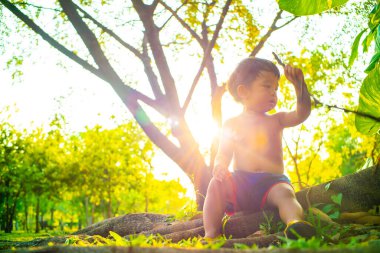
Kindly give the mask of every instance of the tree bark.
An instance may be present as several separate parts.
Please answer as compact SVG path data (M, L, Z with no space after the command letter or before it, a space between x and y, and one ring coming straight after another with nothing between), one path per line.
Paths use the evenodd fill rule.
M29 212L28 211L28 207L27 202L25 197L24 205L24 209L25 221L24 230L27 232L29 232L28 223L28 216Z
M297 198L304 209L309 207L308 200L311 204L324 203L328 203L333 204L331 197L341 192L343 196L340 211L343 212L348 212L367 211L375 206L380 204L380 180L380 171L376 170L376 166L364 170L330 181L319 185L304 189L296 193Z
M88 196L85 196L84 201L85 216L86 226L88 226L92 225L91 220L91 218L89 214L89 205Z
M40 199L37 195L36 211L35 220L35 233L39 233L40 229L39 222L40 204Z

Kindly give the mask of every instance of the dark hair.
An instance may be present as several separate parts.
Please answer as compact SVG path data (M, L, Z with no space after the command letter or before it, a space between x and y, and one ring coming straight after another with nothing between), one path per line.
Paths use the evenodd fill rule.
M263 71L271 72L279 78L280 74L279 70L276 65L272 62L266 59L256 58L251 57L245 59L240 62L231 75L227 83L228 90L235 100L239 102L241 101L237 93L237 89L238 85L242 85L249 86Z

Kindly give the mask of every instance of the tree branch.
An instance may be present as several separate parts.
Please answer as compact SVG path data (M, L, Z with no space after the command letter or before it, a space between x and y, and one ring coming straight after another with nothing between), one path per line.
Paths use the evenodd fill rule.
M86 61L79 57L71 51L69 50L53 38L48 34L41 28L36 24L27 16L20 11L15 5L6 0L0 0L0 2L16 16L35 32L39 35L53 47L81 66L100 78L101 79L109 83L110 78L93 66ZM152 107L157 109L160 113L164 113L163 106L157 101L150 98L134 89L131 88L125 85L120 83L119 92L117 92L120 96L124 95L127 97L131 96L143 102ZM111 84L114 89L115 87Z
M132 0L133 5L145 27L147 39L148 39L154 59L162 81L163 86L165 90L165 94L170 104L170 109L174 114L178 114L180 109L178 95L176 88L174 79L170 71L167 60L160 41L159 36L159 29L155 24L153 18L153 11L151 7L146 5L140 0Z
M15 5L11 3L7 0L0 0L1 3L17 17L22 21L37 34L39 35L53 47L55 48L75 62L82 66L84 68L88 70L92 73L101 78L104 79L99 70L69 50L53 38L48 34L41 28L31 19L26 15L19 10Z
M162 99L163 95L163 94L160 88L157 77L151 65L151 60L148 53L147 42L148 44L147 39L145 33L144 35L143 42L142 49L143 47L142 58L142 62L144 66L144 69L149 81L150 85L155 96L158 100Z
M160 4L171 13L184 28L190 33L193 38L197 40L200 45L203 43L201 37L185 22L177 13L180 8L181 7L187 3L187 1L186 0L182 6L181 6L175 11L163 1L159 0Z
M312 95L311 96L314 100L316 105L320 104L321 105L326 107L330 109L336 109L341 110L347 113L352 113L363 117L368 118L377 122L380 122L380 117L376 117L370 114L364 113L365 112L356 111L340 107L339 107L335 105L331 105L325 104L321 102Z
M259 42L255 47L253 51L251 52L250 57L255 57L260 50L261 50L265 43L274 31L278 30L279 29L284 26L278 27L276 25L277 21L281 18L281 13L282 15L283 10L280 10L276 15L273 21L266 34L263 36L262 37ZM286 23L289 24L290 22Z
M175 10L171 9L168 5L165 4L167 3L163 3L159 0L159 4L160 2L164 7L164 8L170 12L171 12L171 14L170 16L163 24L159 29L161 31L171 19L173 17L174 17L179 21L178 18L184 22L178 15L178 11L184 6L186 5L187 1L188 0L186 0ZM175 17L176 15L178 17ZM186 22L185 24L187 25Z
M320 150L323 143L323 141L321 140L318 145L318 147L316 151L315 150L314 155L311 159L309 163L309 164L306 176L307 176L306 182L309 183L310 176L310 172L312 164L315 159L319 153Z
M179 148L175 145L153 124L148 116L137 100L124 100L123 101L141 127L149 138L154 143L167 155L174 161L178 164L181 159L181 153Z
M146 47L143 46L143 51L142 53L140 52L135 48L123 40L116 34L111 30L106 27L94 18L88 13L83 9L80 6L76 5L76 8L84 14L84 18L88 18L104 31L107 33L122 45L129 50L138 58L141 60L144 66L145 71L148 77L150 85L155 96L158 100L163 95L159 87L157 79L152 68L150 64L150 59L146 51ZM142 43L145 43L145 39L144 42Z
M193 93L202 73L204 68L205 67L209 57L211 56L211 52L214 47L223 23L226 15L227 15L229 7L232 1L233 0L227 0L225 5L223 9L214 33L210 43L208 45L206 50L205 50L201 65L195 77L187 97L182 108L183 115L185 113L192 97Z
M282 25L280 26L276 26L277 29L283 28L285 26L289 24L295 20L296 19L300 17L298 16L294 16L294 17L290 19L290 20L286 22Z
M104 54L101 48L95 35L84 22L78 13L76 9L76 5L70 0L59 0L59 4L60 3L64 12L65 13L85 45L89 51L95 62L98 66L101 71L112 75L115 77L119 78L117 74L115 73L108 60Z
M61 10L59 9L52 8L40 6L37 6L37 5L25 2L16 2L18 3L14 3L14 5L24 5L33 7L39 9L52 10L57 12L61 12Z
M380 117L376 117L370 114L358 111L355 111L348 109L336 106L337 105L330 105L320 102L315 96L310 93L309 93L312 99L314 100L315 106L321 105L322 106L328 107L330 109L334 108L337 109L341 110L347 113L353 113L357 115L371 119L377 122L380 122ZM278 63L283 67L285 67L285 65L277 55L277 54L273 52L273 54Z
M302 186L302 184L301 177L298 170L297 164L297 160L296 155L293 155L287 142L285 138L283 138L287 149L290 155L295 167L297 177L299 186L300 186L300 189L304 188Z
M108 83L110 83L118 95L122 98L134 98L140 100L156 109L158 111L162 113L165 111L162 106L158 102L135 90L124 84L124 83L112 67L103 52L101 48L95 35L83 21L79 15L76 10L76 5L70 0L59 0L64 11L73 25L76 30L100 69Z
M129 50L137 57L142 60L142 54L135 48L123 40L116 34L113 31L106 27L94 18L87 12L79 6L74 3L75 7L81 12L83 13L84 17L84 18L88 18L90 20L105 32L115 39L117 41L123 46Z

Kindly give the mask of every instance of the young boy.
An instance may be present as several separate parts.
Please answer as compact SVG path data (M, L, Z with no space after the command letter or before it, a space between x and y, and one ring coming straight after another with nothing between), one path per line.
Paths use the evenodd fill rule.
M297 97L297 110L287 113L281 112L270 115L266 113L276 107L277 99L278 82L280 75L278 68L270 61L258 58L248 58L241 61L228 80L228 89L235 100L243 104L244 110L240 115L228 120L224 124L213 171L213 176L208 188L203 211L205 234L205 238L215 238L221 234L221 221L225 212L232 212L241 210L258 211L266 205L278 208L281 219L287 226L284 234L289 238L297 239L297 234L309 238L315 234L315 229L310 223L303 221L303 209L296 199L294 191L289 180L284 174L282 146L282 134L284 128L298 125L307 119L311 110L311 102L302 71L288 65L284 68L285 76L294 86ZM232 158L234 173L229 173L228 168Z

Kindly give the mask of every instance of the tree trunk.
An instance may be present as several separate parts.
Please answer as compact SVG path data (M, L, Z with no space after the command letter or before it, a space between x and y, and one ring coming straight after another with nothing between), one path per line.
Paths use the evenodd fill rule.
M85 196L84 201L85 214L86 226L88 226L92 224L91 221L91 217L89 215L89 207L88 196Z
M51 229L53 229L54 223L54 214L55 210L56 209L52 208L50 210L50 225Z
M12 223L9 222L11 217L10 214L9 201L9 197L10 199L9 194L10 196L9 192L6 192L5 195L5 210L4 215L5 219L5 233L11 233L12 231ZM9 183L8 186L9 188Z
M90 224L94 224L94 220L96 219L94 219L95 211L95 204L92 204L91 207L91 220Z
M111 186L109 186L108 192L108 196L107 211L107 218L109 218L113 217L112 208L112 199L111 190Z
M340 212L348 212L367 211L375 206L380 204L380 180L380 170L376 170L376 166L364 170L330 181L319 185L304 189L296 193L297 198L304 209L309 207L308 201L312 204L323 203L335 204L332 200L332 196L342 193L342 200L340 208Z
M28 211L28 203L26 199L26 197L24 197L24 211L25 219L24 230L27 232L29 232L28 221L28 216L29 212Z
M11 233L13 229L13 222L16 211L16 207L18 198L21 192L21 190L17 191L13 197L13 199L11 195L8 191L5 194L5 207L6 205L5 214L5 232L7 233ZM6 189L10 188L9 187L9 182L9 181L4 184L8 186Z
M37 197L36 209L35 224L36 222L35 226L36 225L35 229L35 233L39 233L40 231L39 221L40 205L40 199L41 198Z

